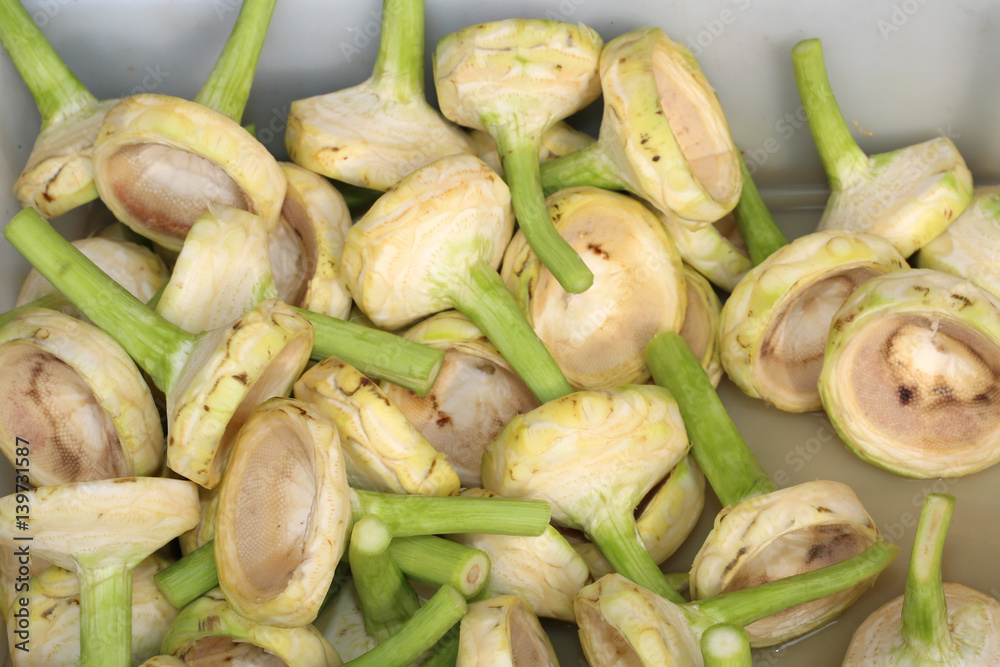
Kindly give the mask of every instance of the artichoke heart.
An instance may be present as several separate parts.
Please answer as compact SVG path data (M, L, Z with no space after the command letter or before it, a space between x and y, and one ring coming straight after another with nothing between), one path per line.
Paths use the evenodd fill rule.
M276 226L287 186L284 174L269 151L232 118L197 103L157 94L144 94L124 99L108 112L101 126L94 150L95 183L103 201L118 219L138 233L172 250L179 250L192 224L207 208L209 203L217 203L251 212L261 217L269 231Z
M869 234L828 231L806 235L779 249L745 275L723 307L720 322L720 348L722 365L730 379L746 394L766 401L783 410L797 412L819 410L821 406L817 383L823 362L830 321L845 299L861 284L874 277L907 268L905 260L885 239Z
M516 233L505 254L502 276L519 301L532 326L572 385L585 390L646 381L649 376L644 354L645 345L660 331L678 331L682 326L686 305L686 289L680 256L652 213L630 196L588 187L561 190L547 198L548 211L558 232L583 259L594 275L594 284L582 294L567 293L531 249L523 232Z
M1000 245L1000 186L983 186L975 189L971 203L941 234L921 249L916 256L917 266L955 274L969 278L979 286L1000 296L1000 260L997 256L997 249Z
M274 398L259 405L237 434L219 493L214 552L220 586L232 608L247 620L283 627L299 627L314 621L344 550L351 519L346 472L336 426L318 407L294 399Z
M599 141L628 189L641 196L662 211L674 213L680 223L696 230L720 219L734 208L740 196L742 179L737 150L731 138L727 122L715 93L691 52L671 39L659 28L643 28L625 34L609 42L602 51L600 68L605 104Z
M316 405L336 423L344 453L348 478L353 486L392 493L422 495L451 495L458 492L460 483L457 474L443 455L437 452L378 387L375 383L348 364L331 357L319 363L301 376L294 386L294 397Z
M902 475L913 477L955 477L979 471L1000 461L1000 297L978 287L969 279L924 268L886 276L866 283L845 302L833 321L819 388L825 409L843 442L864 460Z
M162 651L182 659L186 665L207 667L224 664L252 665L256 667L338 667L343 663L331 643L311 625L292 628L281 628L249 621L235 612L217 588L186 606L175 619L163 642Z
M30 448L30 481L40 486L156 473L162 463L165 441L156 404L138 368L119 345L99 328L56 311L30 308L0 328L0 397L0 447L11 462L19 449Z
M528 665L540 667L558 667L558 660L551 642L531 608L523 598L515 595L504 595L471 603L461 622L457 667L514 667L518 665Z
M321 176L290 163L280 163L288 184L279 222L268 238L271 267L279 298L292 305L342 319L347 317L352 303L349 290L340 278L340 263L346 236L352 224L350 213L344 198L336 188Z
M850 488L838 482L814 481L751 498L733 507L724 508L716 518L713 529L695 558L690 573L691 599L701 599L748 588L837 563L858 554L879 541L879 534L874 522ZM795 606L745 626L754 647L774 645L801 635L830 622L874 583L872 578L839 593L811 602Z
M480 468L484 449L503 428L513 416L538 407L539 403L523 381L476 326L467 317L456 311L443 311L407 329L403 336L409 340L445 351L444 363L433 387L425 396L419 396L412 391L388 382L381 384L386 395L437 451L447 456L464 487L481 487Z

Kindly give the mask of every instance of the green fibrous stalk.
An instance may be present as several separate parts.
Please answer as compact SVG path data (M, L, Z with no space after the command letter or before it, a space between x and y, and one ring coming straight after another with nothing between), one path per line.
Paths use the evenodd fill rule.
M751 262L754 266L758 265L774 252L788 244L788 240L775 222L768 208L761 197L742 155L740 155L740 165L743 176L743 184L740 198L733 212L741 235L747 247Z
M385 524L377 516L368 515L356 523L351 533L349 552L350 565L355 587L359 596L367 632L373 636L378 644L383 642L402 627L420 607L419 599L403 573L388 552L392 536Z
M446 584L453 585L467 600L482 591L491 570L491 562L486 553L479 549L471 548L443 538L428 536L394 537L389 546L389 554L402 572L413 581L436 588Z
M702 657L704 661L705 667L751 667L752 663L751 649L748 637L742 627L727 623L723 623L712 626L703 634L700 642Z

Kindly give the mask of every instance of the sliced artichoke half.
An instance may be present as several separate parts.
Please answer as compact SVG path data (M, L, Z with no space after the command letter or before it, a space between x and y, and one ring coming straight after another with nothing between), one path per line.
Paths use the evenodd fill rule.
M844 443L863 459L894 472L911 477L954 477L976 472L1000 461L1000 297L978 287L969 279L930 270L919 269L885 276L868 282L852 294L835 316L819 386L824 408Z

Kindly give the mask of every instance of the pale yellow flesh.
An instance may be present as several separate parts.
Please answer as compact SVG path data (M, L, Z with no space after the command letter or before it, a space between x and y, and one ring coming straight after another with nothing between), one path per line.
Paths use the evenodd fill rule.
M244 642L238 642L228 637L222 636L211 636L199 640L181 656L189 667L228 667L232 665L238 665L242 667L287 667L286 663L276 656L255 645Z

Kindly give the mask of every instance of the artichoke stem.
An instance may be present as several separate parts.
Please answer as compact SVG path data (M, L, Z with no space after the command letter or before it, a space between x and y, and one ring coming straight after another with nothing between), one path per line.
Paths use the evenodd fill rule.
M380 330L298 308L292 308L313 325L315 337L311 358L318 361L333 356L345 361L367 376L385 380L411 390L419 396L425 395L433 386L444 360L444 352Z
M741 235L747 247L752 264L756 266L763 262L766 258L782 247L788 244L788 240L777 225L769 210L763 201L741 153L739 159L743 176L741 196L733 212Z
M0 314L0 328L24 312L37 308L44 308L54 310L60 310L69 302L60 292L51 292L51 293L43 295L33 301Z
M627 186L621 179L615 167L598 141L586 147L566 155L548 161L540 165L540 178L544 195L548 196L561 189L582 186L591 186L609 190L626 190Z
M799 93L813 138L833 190L840 190L856 171L862 170L867 163L867 157L854 140L837 104L827 74L820 39L809 39L800 42L793 48L792 59Z
M455 667L458 660L460 633L460 624L456 624L450 629L445 634L427 653L425 658L420 663L420 667Z
M729 416L704 370L683 338L674 332L664 332L653 338L646 346L646 358L655 382L669 390L677 401L691 443L692 453L724 507L733 506L746 499L775 491L777 487L754 456Z
M674 588L646 549L639 535L632 512L617 513L607 508L598 508L588 528L587 535L595 544L614 570L635 583L677 604L684 604L685 600Z
M551 512L549 502L539 500L499 498L407 496L355 489L351 489L352 518L356 522L367 514L376 514L387 526L394 537L441 534L476 533L528 536L540 536L549 524Z
M132 626L132 574L134 567L130 564L119 564L97 568L80 568L80 642L82 667L126 667L131 664Z
M467 599L476 595L484 588L490 569L490 560L485 552L437 536L394 537L389 547L389 553L396 564L409 579L436 588L446 584L452 585Z
M170 565L153 576L154 582L173 607L181 609L194 600L219 585L219 581L214 558L214 541L210 541Z
M518 374L540 402L544 403L572 393L573 389L548 350L535 333L517 304L515 299L495 270L480 260L471 267L469 277L463 289L452 295L452 300L456 308L471 319Z
M13 218L4 229L4 236L48 281L96 325L112 336L163 391L169 393L198 337L188 333L169 323L133 296L66 240L33 209L24 209Z
M823 598L853 587L876 576L891 564L898 554L899 548L886 542L877 542L862 553L840 562L823 568L781 579L753 587L686 604L685 609L701 613L691 614L692 626L699 633L718 623L729 623L742 627L793 606Z
M506 181L510 189L515 217L526 238L527 242L563 288L569 293L581 293L590 287L593 281L593 274L582 259L560 235L549 217L540 180L539 154L541 143L541 132L534 133L526 138L508 130L490 131L496 142Z
M240 122L246 106L258 61L277 0L244 0L234 27L206 82L193 101L203 105Z
M742 627L726 623L711 626L703 635L700 644L705 667L752 667L752 657L748 634Z
M43 128L57 118L70 115L97 101L59 56L37 26L24 6L17 0L0 0L0 42L23 79L33 97L41 115Z
M366 629L379 644L386 640L409 620L420 607L419 599L404 575L389 553L392 536L385 524L377 516L367 515L353 526L349 548L349 561L354 582L361 604Z
M950 633L946 600L942 582L941 562L944 543L955 504L955 497L945 494L929 494L925 499L917 529L908 571L902 613L902 635L907 644L913 647L925 647L930 650L929 655L945 655L953 646L953 641Z
M387 97L405 103L424 99L424 69L425 17L423 0L384 0L379 48L371 79L379 90Z
M344 667L404 667L414 661L424 652L436 644L466 613L467 603L460 593L450 586L446 585L437 591L425 605L418 610L400 630L372 650L353 660L344 663Z

